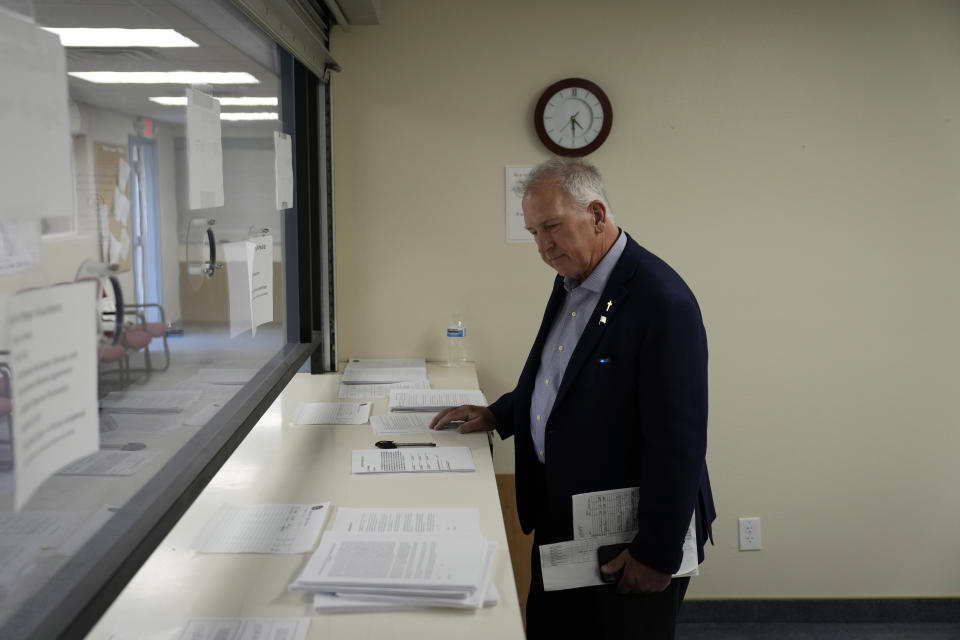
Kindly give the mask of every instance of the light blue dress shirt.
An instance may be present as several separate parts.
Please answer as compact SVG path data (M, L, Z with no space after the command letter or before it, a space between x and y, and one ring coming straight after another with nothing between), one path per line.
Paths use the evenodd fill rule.
M545 460L545 431L561 381L572 354L596 306L614 268L626 247L626 235L621 229L618 239L590 274L582 283L570 277L564 277L565 300L553 323L544 345L530 406L530 429L537 456L542 464Z

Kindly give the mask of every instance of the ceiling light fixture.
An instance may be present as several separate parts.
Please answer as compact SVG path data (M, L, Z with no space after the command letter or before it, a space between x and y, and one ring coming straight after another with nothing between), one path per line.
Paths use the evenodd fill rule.
M278 106L278 97L214 97L224 106ZM149 100L165 106L187 106L187 96L159 96L157 97L150 97Z
M91 72L69 72L68 75L94 83L109 84L183 84L187 85L202 84L259 84L259 80L251 74L244 72L212 72L190 71L147 72L93 71Z
M198 44L172 29L133 29L111 28L44 28L45 30L58 35L63 46L70 47L198 47Z
M247 121L270 120L278 120L278 112L221 112L220 116L221 120L232 121Z

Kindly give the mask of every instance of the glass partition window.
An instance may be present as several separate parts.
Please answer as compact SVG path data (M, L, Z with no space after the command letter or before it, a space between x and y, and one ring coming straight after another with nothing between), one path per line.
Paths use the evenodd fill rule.
M282 52L227 2L37 0L15 4L16 12L0 9L0 90L6 97L0 98L0 167L23 168L17 192L31 196L0 206L0 637L19 637L28 616L65 615L57 601L85 587L93 594L115 569L107 565L137 546L132 532L170 505L165 488L207 467L214 450L225 442L223 412L247 398L267 365L289 350L285 325L283 228L293 203L292 123L283 121ZM243 28L234 38L216 34L204 14L213 11ZM91 577L91 565L104 574ZM27 170L34 161L42 172Z

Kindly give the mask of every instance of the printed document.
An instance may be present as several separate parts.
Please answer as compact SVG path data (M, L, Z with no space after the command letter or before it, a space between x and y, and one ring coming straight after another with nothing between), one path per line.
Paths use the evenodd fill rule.
M406 389L396 389L390 391L389 407L391 411L418 411L423 412L432 411L437 412L449 407L467 404L486 406L488 401L480 390L472 389L459 390L455 389L434 389L428 390Z
M356 474L377 473L459 472L471 472L477 470L469 447L455 447L403 447L395 449L376 449L356 450L352 451L352 472Z
M193 618L188 621L178 640L306 640L310 624L310 617L280 618L254 618Z
M540 546L540 558L545 590L557 590L604 584L600 576L596 553L600 546L632 541L637 532L637 504L639 497L639 487L620 489L572 495L572 510L574 530L574 540ZM683 554L681 565L674 577L699 575L694 513L682 544Z
M368 423L372 406L372 403L347 403L327 402L305 403L300 401L291 419L291 423L308 425L331 424L363 424Z
M425 413L415 412L395 413L371 416L370 422L376 435L386 435L402 433L431 433L429 425L433 417L438 415L434 412Z
M309 552L315 545L325 522L331 502L316 504L270 504L248 505L222 505L194 542L194 548L204 553L280 553L289 554Z
M338 507L335 518L330 530L337 532L386 534L395 533L417 533L424 534L480 532L478 508L356 508Z
M429 380L425 379L406 381L394 383L372 384L340 384L338 396L341 399L359 399L388 398L391 389L430 389Z
M425 595L446 593L452 597L461 597L473 593L482 584L487 563L487 542L479 532L450 535L395 534L387 535L325 532L317 549L293 585L294 589L338 592L363 591L369 593L421 594Z

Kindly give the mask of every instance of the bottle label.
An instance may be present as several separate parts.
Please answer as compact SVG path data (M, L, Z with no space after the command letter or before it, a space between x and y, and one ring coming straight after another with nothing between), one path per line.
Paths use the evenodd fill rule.
M463 338L465 335L465 328L461 327L447 327L447 338Z

